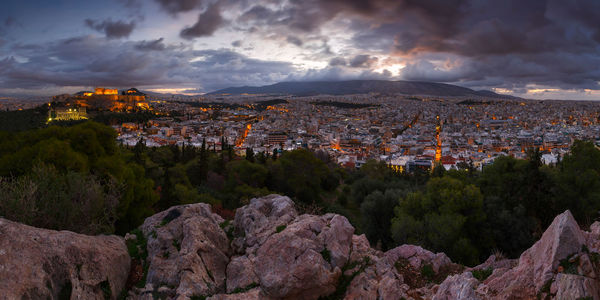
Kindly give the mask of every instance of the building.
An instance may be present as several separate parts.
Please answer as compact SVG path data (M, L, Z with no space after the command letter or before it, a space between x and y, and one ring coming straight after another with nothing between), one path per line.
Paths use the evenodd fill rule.
M279 132L277 133L269 133L267 137L267 144L272 145L277 145L285 143L285 142L287 139L287 134Z
M78 120L87 119L87 113L85 107L55 107L51 109L50 108L49 113L48 122L57 121L65 121Z

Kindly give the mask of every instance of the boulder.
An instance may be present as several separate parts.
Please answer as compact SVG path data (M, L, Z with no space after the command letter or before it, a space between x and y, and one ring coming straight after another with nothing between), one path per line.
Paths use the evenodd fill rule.
M329 295L336 290L337 281L341 274L341 267L347 263L351 247L353 228L345 217L331 214L321 216L302 215L297 218L284 229L268 237L256 252L256 256L254 264L261 288L269 297L280 298L317 299L321 296Z
M256 285L258 281L258 278L255 273L254 266L250 259L245 256L238 256L233 258L232 258L227 268L227 292L230 293L240 289L244 289L249 286Z
M260 245L262 245L269 236L276 232L278 228L282 228L295 219L298 215L293 202L289 197L274 194L265 197L252 199L249 204L236 210L234 222L234 233L235 237L232 246L237 253L241 254L254 252ZM250 248L250 250L246 252L246 248Z
M220 226L224 221L221 217L213 213L208 204L200 203L173 207L167 210L147 218L141 228L148 241L147 245L149 270L148 269L147 282L155 289L164 286L174 289L173 293L180 297L189 297L193 295L210 295L225 291L226 270L232 252L229 245L229 239Z
M472 276L471 272L467 272L455 275L447 277L439 287L432 300L474 300L485 299L477 294L475 290L479 284L479 281Z
M571 274L558 274L556 277L556 286L557 288L556 299L584 299L588 297L595 300L600 299L600 284L597 280L587 277Z
M130 267L130 258L123 237L109 235L89 236L66 231L57 231L37 228L17 223L0 218L0 294L2 299L57 299L67 297L74 299L103 299L107 297L114 299L118 297L126 283Z
M585 243L585 238L583 234L571 213L567 210L562 214L558 215L544 233L539 241L521 255L517 267L501 274L493 273L486 282L488 286L480 287L481 291L485 290L495 294L501 294L500 298L508 298L513 297L522 298L535 297L542 289L552 281L561 260L566 258L570 255L578 253L582 248Z

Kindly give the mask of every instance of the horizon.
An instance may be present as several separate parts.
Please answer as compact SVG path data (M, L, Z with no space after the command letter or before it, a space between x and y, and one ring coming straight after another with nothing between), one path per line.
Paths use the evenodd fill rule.
M98 86L124 88L133 86L147 91L175 94L203 94L230 87L261 86L293 81L399 80L443 83L530 99L600 100L600 31L593 22L599 18L600 3L590 0L571 3L549 0L521 3L465 0L416 2L412 1L261 1L249 3L238 0L112 0L105 2L62 0L50 3L38 0L25 3L7 0L0 14L0 96L45 96L76 92Z

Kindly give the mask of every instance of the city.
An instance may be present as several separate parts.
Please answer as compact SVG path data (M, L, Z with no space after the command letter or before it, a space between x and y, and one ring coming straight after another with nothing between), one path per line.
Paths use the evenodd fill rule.
M463 300L600 300L600 0L106 0L0 0L0 300Z

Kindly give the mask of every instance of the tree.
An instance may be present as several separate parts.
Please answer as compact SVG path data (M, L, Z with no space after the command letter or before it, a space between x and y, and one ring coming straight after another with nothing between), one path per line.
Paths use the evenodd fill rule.
M276 161L272 163L269 170L272 173L273 185L270 189L278 191L295 198L299 201L306 203L320 202L320 194L323 188L322 184L325 184L325 177L331 176L329 170L324 163L315 157L310 151L303 149L297 149L299 150L287 151Z
M598 212L600 209L600 152L592 142L575 141L571 149L571 153L566 155L558 165L559 171L555 176L556 184L552 191L554 195L553 199L555 212L561 212L569 208L576 219L583 224L591 224L598 216Z
M480 259L481 248L485 248L486 237L480 230L485 220L485 214L483 210L483 196L476 186L464 183L456 179L448 177L432 178L427 184L425 191L412 193L401 199L398 206L394 210L395 216L392 220L391 234L397 244L411 243L420 245L428 249L435 251L445 252L454 260L464 264L475 265Z
M253 163L255 159L254 157L254 153L252 148L251 147L247 147L246 150L245 159Z
M391 226L391 221L394 216L394 210L389 208L396 206L402 194L399 190L386 190L385 193L378 191L373 192L367 196L361 206L361 213L364 232L373 245L381 244L383 251L395 246L390 232Z

